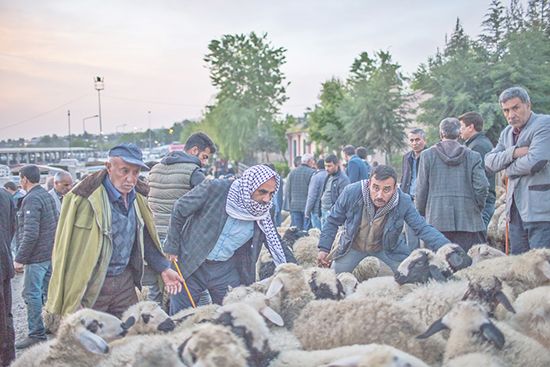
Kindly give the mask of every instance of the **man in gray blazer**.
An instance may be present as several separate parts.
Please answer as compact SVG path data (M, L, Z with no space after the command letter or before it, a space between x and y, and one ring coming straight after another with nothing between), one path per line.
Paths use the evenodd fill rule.
M474 244L482 243L486 241L485 225L482 218L482 211L485 205L489 184L486 177L480 154L460 144L457 140L460 134L460 124L457 118L447 118L441 121L439 129L441 141L432 147L421 153L416 194L416 206L421 215L425 216L427 222L432 225L453 242L459 244L466 252Z
M64 196L72 189L73 183L72 176L68 172L60 171L55 174L54 179L54 187L48 192L54 199L56 206L57 212L60 213L62 201Z
M522 87L512 87L502 92L499 99L503 113L509 124L501 133L497 146L485 156L486 167L495 173L504 170L508 179L508 183L506 199L506 211L509 222L509 235L512 255L525 252L533 248L550 248L550 178L550 168L548 164L550 157L550 116L533 113L528 93Z

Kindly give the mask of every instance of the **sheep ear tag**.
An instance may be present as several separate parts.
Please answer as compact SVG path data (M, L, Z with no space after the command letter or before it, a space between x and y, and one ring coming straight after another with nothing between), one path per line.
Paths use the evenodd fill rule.
M276 278L274 279L273 279L266 293L266 296L267 298L271 298L280 292L283 287L283 284L281 280L277 278Z
M93 333L88 330L84 329L84 330L80 331L77 336L78 340L83 347L87 350L92 353L99 354L105 354L109 352L109 347L107 343L104 339Z
M327 365L327 367L357 367L359 364L361 357L362 356L356 355L353 356L345 357L334 361Z
M260 310L260 312L266 319L270 321L274 324L278 326L284 326L284 321L280 315L274 310L267 306Z

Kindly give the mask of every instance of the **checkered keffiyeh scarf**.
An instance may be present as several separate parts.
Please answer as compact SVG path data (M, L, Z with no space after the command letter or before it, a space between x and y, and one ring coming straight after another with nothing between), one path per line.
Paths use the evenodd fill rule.
M280 183L280 178L276 172L264 165L256 165L245 170L242 176L233 182L230 188L226 205L226 213L233 218L241 220L256 221L266 237L267 244L275 264L278 265L286 262L284 252L278 237L270 215L270 209L272 205L272 200L267 204L262 204L257 202L252 199L252 194L263 184L274 176L277 182L276 191L279 187Z
M363 199L366 206L370 221L373 222L377 218L386 215L390 211L397 206L399 198L398 190L396 190L391 198L387 204L383 207L377 210L370 196L370 192L369 185L370 180L361 180Z

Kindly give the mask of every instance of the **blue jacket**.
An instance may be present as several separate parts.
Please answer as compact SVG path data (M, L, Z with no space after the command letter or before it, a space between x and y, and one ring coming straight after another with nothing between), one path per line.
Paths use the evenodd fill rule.
M415 208L410 196L399 190L399 200L397 206L389 212L383 231L383 248L387 255L397 261L403 261L411 252L402 234L404 222L423 240L430 249L435 250L450 242L447 238L424 220ZM319 249L326 252L330 251L339 226L343 224L345 231L340 238L340 242L334 258L339 258L348 252L358 231L362 218L364 204L361 186L361 181L347 186L333 207L321 234L319 245Z
M356 155L353 155L348 162L346 169L346 173L351 183L353 183L364 179L368 179L370 172L370 165L364 161Z

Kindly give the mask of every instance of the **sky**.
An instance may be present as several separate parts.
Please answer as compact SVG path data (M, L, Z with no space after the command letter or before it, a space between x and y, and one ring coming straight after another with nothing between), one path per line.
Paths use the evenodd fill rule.
M467 34L477 38L490 0L395 0L377 1L343 0L335 1L313 0L294 1L210 0L195 1L185 0L120 0L104 1L72 0L0 0L0 140L53 134L68 135L69 109L72 134L83 133L83 119L98 114L98 94L94 87L94 76L104 77L104 90L100 92L103 131L107 133L141 131L151 128L169 127L176 121L201 118L206 105L213 103L216 92L203 59L210 41L226 34L247 33L267 33L272 46L286 48L286 63L282 69L291 85L287 89L288 100L280 112L299 116L317 103L321 84L332 77L345 78L354 59L363 51L389 50L406 74L410 75L445 43L445 34L451 34L458 16ZM86 130L92 133L99 133L99 120L93 117L85 120Z

